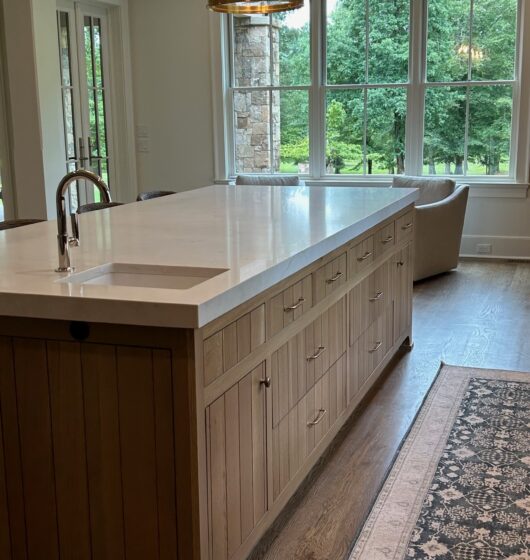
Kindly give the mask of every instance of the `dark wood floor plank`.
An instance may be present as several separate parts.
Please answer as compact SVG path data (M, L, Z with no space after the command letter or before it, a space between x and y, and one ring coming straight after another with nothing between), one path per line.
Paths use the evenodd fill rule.
M355 535L361 527L396 452L437 373L441 362L464 366L530 371L530 263L491 263L465 261L458 270L417 284L414 293L414 351L398 356L376 389L368 397L360 414L353 420L342 441L338 444L316 476L310 487L300 499L286 522L282 523L271 546L259 546L251 560L341 560L346 557Z

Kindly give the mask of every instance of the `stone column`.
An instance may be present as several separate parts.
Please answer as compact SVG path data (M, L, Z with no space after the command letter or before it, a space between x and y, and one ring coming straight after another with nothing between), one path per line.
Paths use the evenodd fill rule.
M234 94L236 171L240 173L265 173L270 171L271 128L270 124L272 115L273 157L273 170L278 172L280 159L280 96L278 92L273 92L272 99L269 91L236 91ZM269 18L265 16L249 16L247 17L234 17L234 78L236 87L258 87L271 85L271 60L273 64L273 85L279 85L279 24L274 22L269 27ZM271 44L269 30L272 34L273 57L271 58Z

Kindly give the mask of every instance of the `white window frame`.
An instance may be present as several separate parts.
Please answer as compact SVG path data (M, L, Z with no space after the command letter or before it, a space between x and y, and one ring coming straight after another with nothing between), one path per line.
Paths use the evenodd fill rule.
M454 176L459 180L477 188L474 194L482 196L504 196L520 198L526 197L529 179L530 161L530 73L522 70L530 67L530 2L519 0L517 40L517 54L513 103L510 172L508 176ZM325 81L325 0L311 0L311 63L313 84L310 88L310 109L309 122L311 175L301 176L307 184L387 186L391 180L390 175L325 175L325 102L327 89ZM226 183L234 178L234 137L230 82L230 44L229 17L211 14L210 21L215 149L215 173L217 182ZM426 58L427 0L412 0L411 5L411 26L409 70L409 82L399 86L409 89L405 145L407 154L405 173L412 175L421 175L423 167L423 141L425 88L433 86L425 81L426 72L425 63Z
M15 203L12 186L11 163L11 155L9 147L9 138L7 116L7 91L6 74L4 70L5 61L4 60L4 38L0 29L0 157L1 167L0 171L2 180L2 199L4 214L4 220L13 219L16 214ZM0 6L0 16L2 11Z

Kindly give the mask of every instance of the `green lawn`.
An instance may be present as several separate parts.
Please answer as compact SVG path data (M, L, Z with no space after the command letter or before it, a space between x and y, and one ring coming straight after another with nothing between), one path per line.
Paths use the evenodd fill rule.
M346 162L345 166L341 171L340 175L362 175L362 167L358 168L353 162ZM468 175L473 176L485 176L485 167L481 165L473 163L469 163L468 168ZM282 161L280 167L280 173L293 174L299 173L297 165L286 161ZM509 165L507 161L502 163L499 175L508 175L509 171ZM388 175L388 170L374 166L373 171L373 175ZM437 175L444 176L444 167L440 164L437 168ZM423 171L424 175L428 175L429 171L428 165L425 165Z

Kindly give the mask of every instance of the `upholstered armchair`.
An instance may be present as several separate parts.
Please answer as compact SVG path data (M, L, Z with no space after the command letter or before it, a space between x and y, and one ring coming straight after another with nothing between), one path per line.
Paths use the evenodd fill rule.
M299 186L304 184L297 175L282 176L278 175L238 175L235 184L238 185L254 185L277 186Z
M423 279L456 268L458 264L461 241L469 191L469 186L465 185L456 186L454 180L433 178L398 176L393 179L393 188L419 188L421 197L416 201L415 224L415 250L414 281Z

